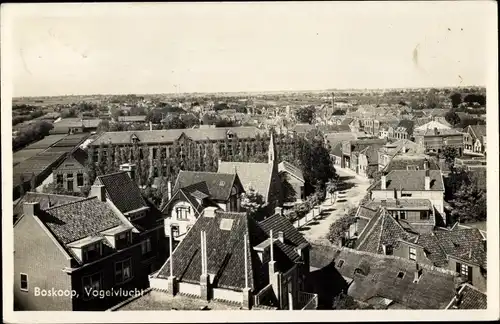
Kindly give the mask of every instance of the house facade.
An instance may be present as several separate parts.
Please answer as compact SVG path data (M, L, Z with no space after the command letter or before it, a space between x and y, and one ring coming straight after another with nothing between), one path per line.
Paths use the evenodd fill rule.
M59 186L70 192L81 192L83 186L91 185L88 181L86 174L86 164L88 160L88 156L85 151L77 147L76 149L69 153L66 157L53 171L53 179L56 183Z
M486 125L468 125L464 130L464 153L486 154Z
M442 129L434 128L433 130L429 129L418 133L414 133L415 141L418 145L426 150L426 152L438 153L439 155L444 148L448 146L456 148L459 154L462 155L464 151L464 134L453 129Z
M171 196L166 204L162 209L162 213L165 218L165 233L168 237L172 233L174 241L179 241L183 239L187 233L206 208L216 208L229 212L239 212L241 209L241 195L245 192L237 174L228 174L208 172L181 171L178 176Z
M146 214L132 218L120 212L106 197L106 192L102 186L93 186L93 194L88 198L70 202L41 210L39 202L26 202L23 206L23 214L14 227L14 295L16 307L21 310L103 310L125 299L138 289L146 288L148 284L148 274L155 269L149 261L165 256L163 236L157 235L161 232L146 231L137 224L143 225L147 222L156 223L156 220Z

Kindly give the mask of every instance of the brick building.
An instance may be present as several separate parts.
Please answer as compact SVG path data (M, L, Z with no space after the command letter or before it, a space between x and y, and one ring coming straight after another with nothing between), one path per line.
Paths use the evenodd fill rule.
M69 153L66 157L52 172L53 178L57 185L71 192L80 192L84 186L90 185L86 174L86 165L88 161L88 153L78 147L76 149Z

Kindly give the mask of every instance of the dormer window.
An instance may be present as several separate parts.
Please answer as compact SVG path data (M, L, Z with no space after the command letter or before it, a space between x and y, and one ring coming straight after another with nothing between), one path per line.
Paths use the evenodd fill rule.
M119 250L120 249L122 249L128 246L131 242L131 231L127 231L115 235L115 248Z
M102 256L102 243L100 240L99 242L93 243L86 246L82 248L82 257L84 262L91 262L97 259Z
M228 132L227 135L227 139L229 139L230 140L234 138L234 134L230 132Z

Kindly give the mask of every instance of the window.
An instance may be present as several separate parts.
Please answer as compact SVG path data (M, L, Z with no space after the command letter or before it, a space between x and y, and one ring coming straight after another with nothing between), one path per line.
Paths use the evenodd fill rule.
M28 291L28 275L24 273L21 273L20 276L20 289L23 291Z
M427 211L422 211L420 214L420 220L428 220L429 218L429 212Z
M177 225L172 225L172 233L173 237L175 237L179 236L179 226Z
M132 275L132 269L131 260L129 257L129 259L119 262L115 263L115 283L119 284L127 281L131 279Z
M402 279L404 276L404 272L399 272L397 276L398 279Z
M155 159L157 158L157 148L153 148L152 151L152 158Z
M401 220L405 220L406 218L406 212L404 211L400 211L400 218Z
M228 133L227 136L228 139L233 139L233 134L232 133Z
M401 197L412 197L412 194L410 193L403 193L402 192Z
M101 288L101 274L100 272L92 275L85 276L82 278L82 282L85 294L90 294L84 296L89 297L93 294L88 293L92 291L99 291Z
M464 264L461 264L460 269L460 274L464 276L468 276L468 266Z
M339 260L339 261L337 265L338 268L341 268L344 263L344 260Z
M63 175L61 174L57 174L56 181L57 185L62 185L63 183Z
M101 256L102 251L102 247L101 242L97 242L99 243L92 244L85 247L84 246L83 256L84 262L92 261L96 259Z
M152 239L148 238L147 239L141 242L141 246L142 252L143 255L148 253L151 252L152 248L151 244L151 240Z
M158 177L159 175L159 171L158 167L154 167L153 170L153 177Z
M82 173L77 173L77 186L83 186L84 184L84 178Z
M176 216L178 220L188 220L188 217L190 213L190 207L176 207Z
M130 232L127 231L116 235L115 238L115 245L116 249L122 249L126 247L131 240L130 241L131 237Z
M414 248L410 247L409 250L409 259L415 261L416 261L416 248Z

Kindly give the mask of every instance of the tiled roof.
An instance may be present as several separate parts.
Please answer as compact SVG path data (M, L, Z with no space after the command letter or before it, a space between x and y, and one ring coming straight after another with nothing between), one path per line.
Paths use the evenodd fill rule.
M236 177L234 173L224 172L219 173L211 172L187 171L180 171L177 178L173 191L175 192L179 189L189 187L194 185L201 191L209 194L212 199L225 201L230 197L232 188L238 181L238 177Z
M39 218L50 230L59 241L64 245L92 235L97 235L101 232L110 228L123 224L122 220L118 217L108 205L104 202L100 201L95 197L85 199L50 208L40 212Z
M182 129L134 131L118 132L108 132L104 133L91 144L93 146L110 143L117 144L127 144L131 143L131 138L133 134L138 138L140 143L170 143L175 141L183 134L195 141L210 140L222 140L226 138L229 131L238 138L252 138L259 134L264 134L265 132L255 127L227 127L223 128L213 127L215 128L191 129Z
M486 125L470 125L469 127L471 128L476 137L482 141L482 137L487 135Z
M343 119L341 123L341 125L347 125L347 126L351 124L351 122L355 119L348 117L347 117Z
M445 136L458 135L462 135L464 134L455 129L438 129L437 132L433 129L423 129L425 130L421 130L415 131L415 135L424 136Z
M395 249L399 247L399 240L414 242L417 237L417 235L406 231L395 219L383 210L371 227L365 228L366 234L356 245L357 250L366 251L366 252L382 254L383 252L383 245L390 245Z
M118 121L123 122L145 122L146 120L146 115L140 115L136 116L120 116L118 117Z
M281 172L287 172L291 174L302 181L304 181L304 178L303 173L301 169L295 166L288 162L284 161L278 164L278 170L281 174Z
M171 256L173 263L173 274L182 282L199 283L201 272L200 233L205 230L207 247L208 273L214 275L214 286L224 288L240 290L245 287L244 237L245 233L250 241L247 247L248 265L248 284L254 291L258 291L268 284L268 265L261 262L257 253L252 247L256 246L269 238L268 234L250 217L245 213L235 213L216 211L214 217L200 217L176 248ZM288 271L294 263L283 250L283 244L276 240L274 246L274 255L278 271ZM158 278L167 278L170 274L170 257L158 273ZM233 219L231 230L222 230L220 225L223 219Z
M295 250L295 248L302 244L308 244L307 240L303 236L285 217L279 214L276 214L272 216L265 219L258 224L266 233L270 233L272 229L274 238L278 238L278 232L282 230L284 237L284 243L285 247L281 249L283 249L290 259L294 260L294 261L298 260L299 256Z
M360 151L367 147L368 147L372 146L377 148L378 149L387 143L387 139L382 139L375 138L371 139L364 139L354 140L350 142L351 146L351 152L356 151Z
M435 131L434 130L434 128L436 128L441 131L443 130L450 129L450 126L445 125L436 121L430 121L428 122L415 128L415 131L418 132L429 130Z
M350 127L347 125L319 125L317 128L325 134L331 133L344 132L348 132L350 131Z
M220 161L218 168L218 173L228 173L232 174L237 173L245 190L248 191L252 188L263 196L263 198L267 201L271 184L271 179L273 171L274 165L269 163L260 163L238 162L230 162Z
M454 272L442 269L434 268L421 264L422 274L418 282L414 283L414 275L416 268L416 263L410 260L397 257L376 254L344 248L328 247L313 245L311 252L311 267L322 268L334 262L335 270L345 277L354 279L348 290L349 295L358 300L365 302L375 297L385 298L408 309L444 309L449 303L455 294L455 286L458 281L457 276ZM401 279L397 277L400 272L404 275ZM359 273L356 269L360 269L364 273ZM339 266L340 260L344 262Z
M401 189L405 191L420 191L425 190L425 170L392 170L386 176L386 190ZM440 170L429 170L430 182L430 190L439 190L444 191L444 185L442 176ZM368 190L381 190L381 180L379 180L369 187Z
M377 165L378 163L378 152L379 146L375 145L370 145L372 146L367 147L360 152L366 155L368 161L368 165Z
M471 285L466 283L462 287L459 291L458 296L460 298L454 300L453 306L457 309L487 309L487 295L483 293Z
M429 170L439 170L440 168L439 164L432 158L428 156L424 155L396 155L391 160L385 167L383 171L388 172L395 170L407 170L407 166L416 166L418 170L424 170L424 164L427 159L428 165Z
M334 133L326 134L325 137L328 142L332 147L338 144L342 144L342 142L347 141L355 140L359 134L348 131L350 132L346 132Z
M23 213L23 204L29 202L39 202L41 211L42 210L71 202L72 202L84 199L83 197L72 196L41 193L31 192L27 192L17 203L14 207L13 214L15 215L19 215Z
M145 199L143 198L139 188L129 176L127 172L118 172L110 174L102 175L97 177L96 182L105 186L106 192L108 197L117 208L123 213L124 213L138 209L142 207L146 207Z
M428 199L408 199L403 198L399 199L387 199L386 202L386 208L391 209L417 208L433 209L432 208L432 204L430 200Z
M486 251L483 244L483 237L478 229L474 228L459 228L457 227L450 231L436 231L435 234L441 246L446 254L478 265L486 269Z

